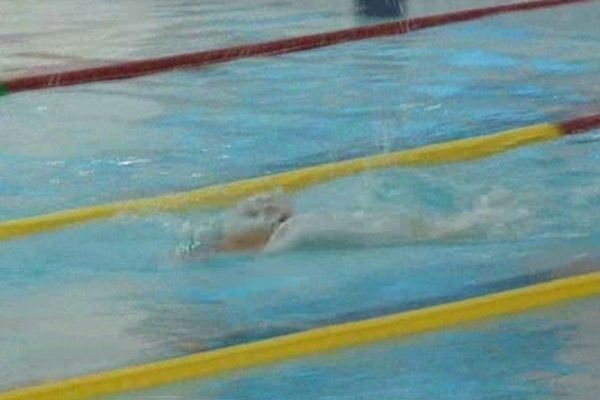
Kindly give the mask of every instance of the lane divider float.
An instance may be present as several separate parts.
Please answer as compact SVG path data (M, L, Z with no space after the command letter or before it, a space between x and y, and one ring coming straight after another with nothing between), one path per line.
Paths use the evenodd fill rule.
M0 222L0 240L8 240L35 234L64 228L78 224L106 219L125 214L138 215L166 212L182 212L194 209L203 209L229 206L237 201L255 194L272 191L280 188L290 193L332 180L374 170L393 167L414 167L467 161L487 157L519 147L556 139L564 136L580 133L600 126L600 113L593 115L569 120L556 124L539 124L488 135L433 144L422 147L308 167L292 171L205 187L191 191L146 198L123 201L62 211L41 215Z
M537 0L511 4L466 10L353 28L246 45L126 62L62 72L42 74L0 81L0 95L26 91L68 86L94 82L127 79L164 72L176 69L199 67L254 57L271 56L302 51L349 42L379 37L405 34L414 31L456 23L464 22L502 14L537 10L545 8L589 2L594 0Z
M205 378L224 373L286 360L376 343L381 341L451 328L461 324L505 316L555 304L600 294L600 273L596 272L534 285L526 287L386 316L313 329L307 331L200 353L193 355L80 377L34 387L18 389L0 394L0 400L78 400L101 396L141 390L193 379Z

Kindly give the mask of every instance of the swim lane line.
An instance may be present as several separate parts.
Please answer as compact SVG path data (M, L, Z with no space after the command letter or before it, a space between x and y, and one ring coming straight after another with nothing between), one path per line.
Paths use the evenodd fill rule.
M43 74L0 81L0 95L25 91L67 86L96 82L133 78L183 68L199 67L255 57L279 55L372 38L404 34L414 31L456 23L464 22L502 14L537 10L545 8L589 2L594 0L538 0L512 4L472 9L366 26L252 44L176 55L114 64L69 71Z
M41 215L0 222L0 240L8 240L35 234L64 228L78 224L101 220L125 214L142 215L164 212L179 212L195 209L225 207L251 195L275 190L280 188L287 192L295 192L305 188L336 179L374 170L399 166L408 167L424 166L473 160L494 155L515 148L560 138L565 135L576 134L600 126L600 114L573 119L556 124L540 124L506 131L485 136L462 139L411 149L313 166L296 170L224 184L210 186L191 191L111 203L62 211Z
M462 324L524 312L537 308L600 294L600 273L596 272L534 285L526 287L386 316L313 329L302 332L172 359L89 375L34 387L18 389L0 394L0 400L78 400L151 388L182 381L209 377L214 375L302 357L375 343L394 338L398 338L455 327Z

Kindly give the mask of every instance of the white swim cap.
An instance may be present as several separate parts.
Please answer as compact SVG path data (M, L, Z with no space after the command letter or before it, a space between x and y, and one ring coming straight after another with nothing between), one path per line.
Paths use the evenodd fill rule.
M290 199L280 190L273 193L268 193L256 195L240 202L226 220L224 230L229 234L234 233L238 233L250 230L259 229L273 231L283 222L290 218L293 213L293 207Z

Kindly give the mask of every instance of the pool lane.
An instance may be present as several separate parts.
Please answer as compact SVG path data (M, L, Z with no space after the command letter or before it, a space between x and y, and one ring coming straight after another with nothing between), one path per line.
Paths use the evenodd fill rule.
M209 380L181 384L156 390L106 398L112 400L125 400L150 399L166 397L179 400L212 399L271 399L275 398L298 399L310 398L351 399L384 398L421 399L426 398L472 400L506 398L523 399L542 398L551 400L566 399L586 399L595 396L600 375L596 367L600 359L600 340L597 336L599 299L592 299L542 311L464 327L405 340L395 341L329 355L318 356L262 368L249 370Z

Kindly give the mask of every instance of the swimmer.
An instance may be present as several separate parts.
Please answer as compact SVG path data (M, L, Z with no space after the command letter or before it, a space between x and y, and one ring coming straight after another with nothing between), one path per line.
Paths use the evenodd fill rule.
M188 255L197 255L206 256L217 253L248 252L256 252L264 250L267 245L279 228L294 216L294 211L290 200L281 190L274 193L259 194L242 201L230 212L221 227L209 226L203 230L192 235L189 244L178 248L178 253Z
M450 217L413 215L395 212L351 212L337 211L325 213L306 213L295 215L291 200L281 191L273 193L260 194L242 201L231 211L220 229L210 229L208 235L196 235L187 247L185 253L206 255L218 253L251 252L275 252L293 248L375 246L405 244L426 241L447 241L482 238L497 230L501 231L526 214L511 203L508 193L499 190L481 197L476 203L473 209Z
M292 218L294 213L291 202L281 191L270 194L263 194L252 197L239 203L225 225L224 236L215 246L216 252L257 251L263 250L277 230L286 222Z

